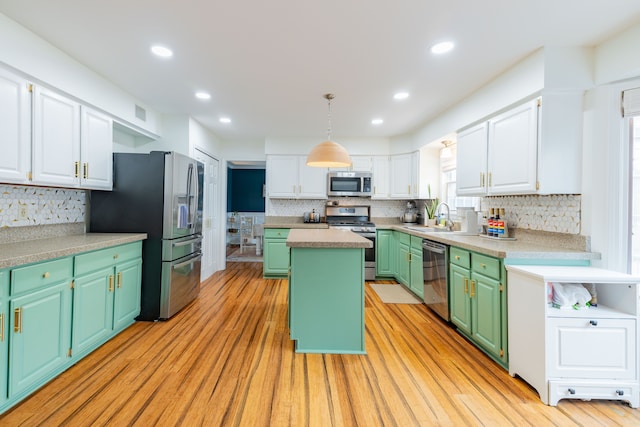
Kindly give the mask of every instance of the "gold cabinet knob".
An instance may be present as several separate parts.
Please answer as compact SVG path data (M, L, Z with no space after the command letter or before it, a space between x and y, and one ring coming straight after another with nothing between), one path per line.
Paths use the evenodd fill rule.
M48 272L46 272L43 274L43 279L44 277L46 279L50 277L50 273Z
M118 254L117 253L113 255L113 259L117 259L118 258Z
M456 260L460 260L460 256L457 256L456 254L455 258Z

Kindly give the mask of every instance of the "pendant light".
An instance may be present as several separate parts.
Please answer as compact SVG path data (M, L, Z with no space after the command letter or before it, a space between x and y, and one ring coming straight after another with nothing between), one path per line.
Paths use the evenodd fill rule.
M306 165L314 167L349 167L352 163L351 159L346 149L341 145L335 142L331 141L331 101L335 96L332 94L325 94L324 97L328 102L328 121L327 140L314 147L308 155Z

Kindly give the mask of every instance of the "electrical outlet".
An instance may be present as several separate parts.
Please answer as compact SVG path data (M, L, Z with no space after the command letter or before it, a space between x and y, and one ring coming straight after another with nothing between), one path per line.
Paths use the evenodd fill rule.
M18 215L19 219L24 220L28 219L28 213L27 206L25 205L19 205L19 210Z

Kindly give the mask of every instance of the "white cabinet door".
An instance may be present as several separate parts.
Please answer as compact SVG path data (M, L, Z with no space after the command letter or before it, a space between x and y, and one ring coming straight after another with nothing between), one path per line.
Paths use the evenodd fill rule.
M497 116L488 122L488 193L493 195L532 193L536 192L537 168L538 115L539 105L538 100L535 99Z
M372 157L368 156L351 156L352 164L350 170L354 171L365 172L372 172Z
M456 167L457 181L457 195L482 195L486 194L487 146L488 141L487 128L487 123L485 122L458 133L457 138L457 163Z
M31 95L29 89L30 83L26 80L19 77L5 70L0 69L0 139L2 146L2 155L0 155L0 182L13 183L28 183L28 175L31 163L30 155L31 143Z
M33 152L33 184L55 185L60 186L79 187L80 165L80 104L44 88L36 86L34 95Z
M299 185L298 198L317 199L327 199L327 168L310 167L306 165L306 156L298 156L298 172L299 176L298 181Z
M113 139L112 135L113 125L110 117L86 107L82 107L81 132L81 163L82 167L81 184L83 188L112 190L112 169Z
M417 182L417 153L409 153L411 154L392 155L390 159L390 198L412 198L416 197L418 193Z
M274 198L296 198L298 191L298 156L278 156L267 156L266 171L266 180L268 196Z
M387 199L390 195L390 163L389 156L374 156L372 159L372 173L373 191L372 198L377 199Z

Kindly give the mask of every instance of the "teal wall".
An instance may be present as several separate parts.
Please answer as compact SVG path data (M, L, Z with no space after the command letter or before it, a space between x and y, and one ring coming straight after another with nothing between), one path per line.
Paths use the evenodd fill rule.
M233 169L229 168L227 179L227 212L265 212L265 199L263 196L263 187L265 183L265 169Z

